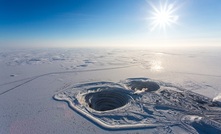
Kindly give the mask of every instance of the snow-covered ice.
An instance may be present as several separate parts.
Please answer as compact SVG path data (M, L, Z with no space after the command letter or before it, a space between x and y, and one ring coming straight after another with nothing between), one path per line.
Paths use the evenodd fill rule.
M176 48L154 49L144 49L90 48L60 49L1 49L0 52L0 121L0 133L5 134L9 133L14 134L37 133L35 134L50 133L156 133L220 133L220 113L221 73L220 67L221 55L221 48ZM142 83L151 79L151 82ZM69 102L59 101L56 100L64 100ZM111 103L108 107L106 103Z

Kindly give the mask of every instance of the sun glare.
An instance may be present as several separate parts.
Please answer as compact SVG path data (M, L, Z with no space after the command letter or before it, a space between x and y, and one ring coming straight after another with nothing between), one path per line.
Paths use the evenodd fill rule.
M175 6L174 5L176 4L167 4L169 3L162 4L162 2L158 8L154 5L150 3L150 4L153 9L152 13L152 17L150 17L151 22L152 20L151 27L151 31L155 30L157 28L161 29L166 30L166 27L173 25L171 24L176 24L179 17L179 16L174 14L174 13L176 10Z

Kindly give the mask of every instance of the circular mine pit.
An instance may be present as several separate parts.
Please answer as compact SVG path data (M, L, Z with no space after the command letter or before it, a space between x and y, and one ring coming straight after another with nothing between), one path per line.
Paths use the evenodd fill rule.
M159 89L160 87L156 82L150 81L131 81L126 85L132 90L138 90L147 89L147 91L155 91Z
M88 105L91 108L97 111L107 111L112 110L125 106L130 101L131 97L128 93L129 92L124 91L124 89L105 89L107 90L96 91L98 92L89 93L85 95L85 101Z

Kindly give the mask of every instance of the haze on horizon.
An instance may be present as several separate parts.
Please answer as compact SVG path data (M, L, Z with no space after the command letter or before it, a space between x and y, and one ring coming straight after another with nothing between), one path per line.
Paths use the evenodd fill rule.
M221 11L221 0L134 0L51 0L0 0L0 47L98 47L112 47L116 46L125 47L135 47L139 46L144 47L153 47L158 46L162 47L169 46L201 46L221 46L221 18L219 14ZM166 4L168 9L162 9Z

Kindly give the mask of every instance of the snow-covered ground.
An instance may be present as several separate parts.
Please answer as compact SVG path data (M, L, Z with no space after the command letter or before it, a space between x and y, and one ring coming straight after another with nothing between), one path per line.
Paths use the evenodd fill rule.
M113 117L102 119L103 124L99 124L96 120L101 120L97 114L95 120L91 114L90 110L86 116L76 110L76 103L66 103L66 101L58 101L55 96L66 93L66 99L72 96L66 92L74 90L77 85L82 85L82 91L89 90L86 83L94 83L96 88L102 82L108 82L116 84L120 84L123 88L128 89L127 78L132 78L136 80L142 81L148 78L159 84L160 88L158 91L151 91L151 94L160 94L164 91L164 87L168 88L172 86L179 90L178 92L183 92L187 90L201 95L192 95L198 96L203 95L209 97L208 104L216 101L218 111L221 99L221 48L210 47L212 48L188 48L140 49L100 48L80 48L70 49L66 48L46 49L0 49L0 134L28 134L33 133L37 134L50 133L84 133L148 133L189 133L194 131L199 133L206 132L221 132L219 127L220 123L220 114L213 111L213 115L211 115L211 109L210 107L205 111L201 109L202 114L185 113L182 117L178 123L186 122L192 131L188 131L179 125L175 123L168 125L157 125L156 120L161 124L169 116L159 110L152 110L155 123L150 121L149 124L155 124L153 127L131 127L124 127L121 129L112 129L110 123L117 128L121 125L118 121L109 120ZM136 124L137 119L132 118L138 116L139 110L133 113L131 110L129 114L134 113L130 121L118 119L124 123ZM135 94L142 94L141 98L146 96L149 92L144 89L138 91L130 90ZM148 117L150 116L145 115L146 120L141 123L148 124ZM84 110L84 104L80 104L80 110ZM168 110L172 113L178 109L171 109ZM141 85L133 85L135 89ZM121 109L129 105L129 103L119 109ZM208 131L201 128L208 127ZM106 112L98 112L103 115ZM206 113L212 116L206 117ZM165 111L166 107L160 108ZM112 86L106 84L108 88ZM147 100L143 99L145 104ZM123 101L122 105L127 102ZM114 92L113 95L118 95ZM109 123L107 127L104 126ZM171 91L167 92L172 94Z

